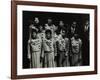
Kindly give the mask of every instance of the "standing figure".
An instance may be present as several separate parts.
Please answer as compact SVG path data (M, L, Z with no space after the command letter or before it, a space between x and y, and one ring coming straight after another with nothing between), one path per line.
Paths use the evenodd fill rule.
M78 33L77 27L78 28L76 20L75 22L74 20L71 26L71 31L70 36L73 37L75 33Z
M31 38L31 29L34 28L36 28L39 32L40 25L41 27L40 22L38 17L35 17L33 22L31 22L33 23L29 25L29 38Z
M58 32L62 31L61 30L66 28L66 24L65 26L64 21L60 20L58 24L59 28L58 26Z
M90 53L89 49L90 45L89 47L90 43L89 34L90 28L89 30L90 26L88 19L85 23L84 27L83 38L83 44L82 48L83 46L83 51L84 53L82 55L83 61L83 65L89 65L90 63L89 64L90 60L89 62L90 58L89 59L90 54L88 53Z
M52 37L52 31L50 30L46 30L45 35L45 40L44 38L43 42L44 56L44 67L54 67L55 65L54 60L56 53L55 49L56 51L55 44L55 43Z
M42 42L41 44L41 39L37 37L37 29L35 29L34 26L31 30L31 38L29 38L28 43L28 57L30 61L30 67L33 68L40 68L40 64L41 50L41 46Z
M33 23L36 29L37 27L38 31L40 26L40 21L38 17L35 17L34 19L34 23Z
M55 42L57 42L59 38L60 34L58 30L58 26L55 26L54 31L54 33L53 38ZM54 62L55 60L55 65L57 68L57 64L58 58L56 57L58 57L56 54L55 58ZM56 44L55 47L57 48Z
M53 37L55 41L57 41L60 35L60 31L58 30L58 26L55 26L54 30L54 34Z
M65 26L64 22L61 20L59 22L59 28L60 30L64 28Z
M68 59L69 45L69 40L70 39L66 38L66 32L63 28L61 31L61 34L57 42L56 43L57 47L57 51L58 61L58 67L61 67L68 66Z
M39 29L38 33L38 37L43 41L43 40L45 37L45 31L43 26L40 26Z
M43 26L40 26L39 29L38 34L38 38L40 38L42 43L42 47L41 48L42 51L41 54L42 52L41 57L41 67L43 67L43 62L44 60L43 55L44 57L43 46L43 41L45 38L45 31Z
M45 23L45 29L50 29L52 32L52 37L54 35L54 31L55 25L53 23L51 18L48 18L47 23L46 25Z
M71 45L72 49L71 47L72 51L71 49L72 53L71 52L72 56L72 61L71 59L72 63L72 66L81 66L82 62L82 57L81 52L82 42L80 38L79 39L78 34L74 34L74 35L71 39Z
M73 63L72 58L72 48L71 50L72 47L71 42L71 38L75 35L73 34L78 33L79 30L77 30L78 26L76 21L73 21L71 25L69 26L68 27L68 36L70 45L68 46L70 46L69 49L70 47L69 52L69 58L70 66L72 66L72 61Z

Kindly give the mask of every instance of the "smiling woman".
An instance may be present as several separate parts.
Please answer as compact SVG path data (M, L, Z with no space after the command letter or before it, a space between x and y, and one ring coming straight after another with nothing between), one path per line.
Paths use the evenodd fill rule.
M84 5L64 4L46 3L34 2L13 1L12 2L12 74L12 78L29 78L34 77L32 78L39 77L43 77L64 76L72 75L85 74L93 74L97 73L97 61L96 63L97 52L96 47L97 49L97 24L96 26L97 18L96 13L97 15L97 10L96 6L88 5Z

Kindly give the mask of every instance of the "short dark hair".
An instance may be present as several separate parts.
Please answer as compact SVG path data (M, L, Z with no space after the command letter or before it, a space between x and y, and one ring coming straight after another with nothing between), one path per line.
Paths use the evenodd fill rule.
M37 32L35 33L39 32L35 29L32 29L31 32Z
M52 34L51 30L49 29L48 28L45 32L45 34L49 33Z

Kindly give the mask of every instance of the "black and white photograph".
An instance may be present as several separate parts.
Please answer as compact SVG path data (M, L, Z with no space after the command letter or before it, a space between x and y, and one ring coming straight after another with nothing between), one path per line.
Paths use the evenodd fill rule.
M12 52L11 61L12 65L11 70L11 74L12 78L21 78L19 79L26 78L31 78L48 77L69 76L75 75L79 75L96 74L97 72L97 14L97 6L89 5L68 4L49 3L33 2L22 2L16 1L12 3L12 29L11 27L12 35Z
M88 14L69 13L65 13L47 12L43 12L27 11L23 11L23 68L44 68L65 67L82 66L89 66L89 47L90 39L89 35L90 29L90 15Z

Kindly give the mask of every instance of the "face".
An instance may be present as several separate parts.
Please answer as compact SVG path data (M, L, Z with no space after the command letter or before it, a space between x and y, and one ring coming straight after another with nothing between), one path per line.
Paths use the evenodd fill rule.
M63 35L61 36L65 36L66 32L65 34L65 30L62 30L61 34Z
M74 22L72 24L73 27L76 27L76 24L78 23Z
M39 23L39 18L35 17L35 21L34 19L35 23Z
M43 27L41 26L39 27L40 31L43 31Z
M75 39L78 39L78 34L76 34L74 35Z
M51 39L51 34L48 32L46 35L47 40L48 39Z
M89 30L89 21L86 21L84 28L84 30L85 32Z
M32 38L36 38L37 37L37 33L33 31L32 34Z
M64 26L64 22L63 21L59 21L59 25L62 26Z
M88 26L89 25L89 21L86 21L86 25Z
M52 19L48 19L48 24L52 24Z
M55 26L54 29L55 32L58 28L58 26Z

